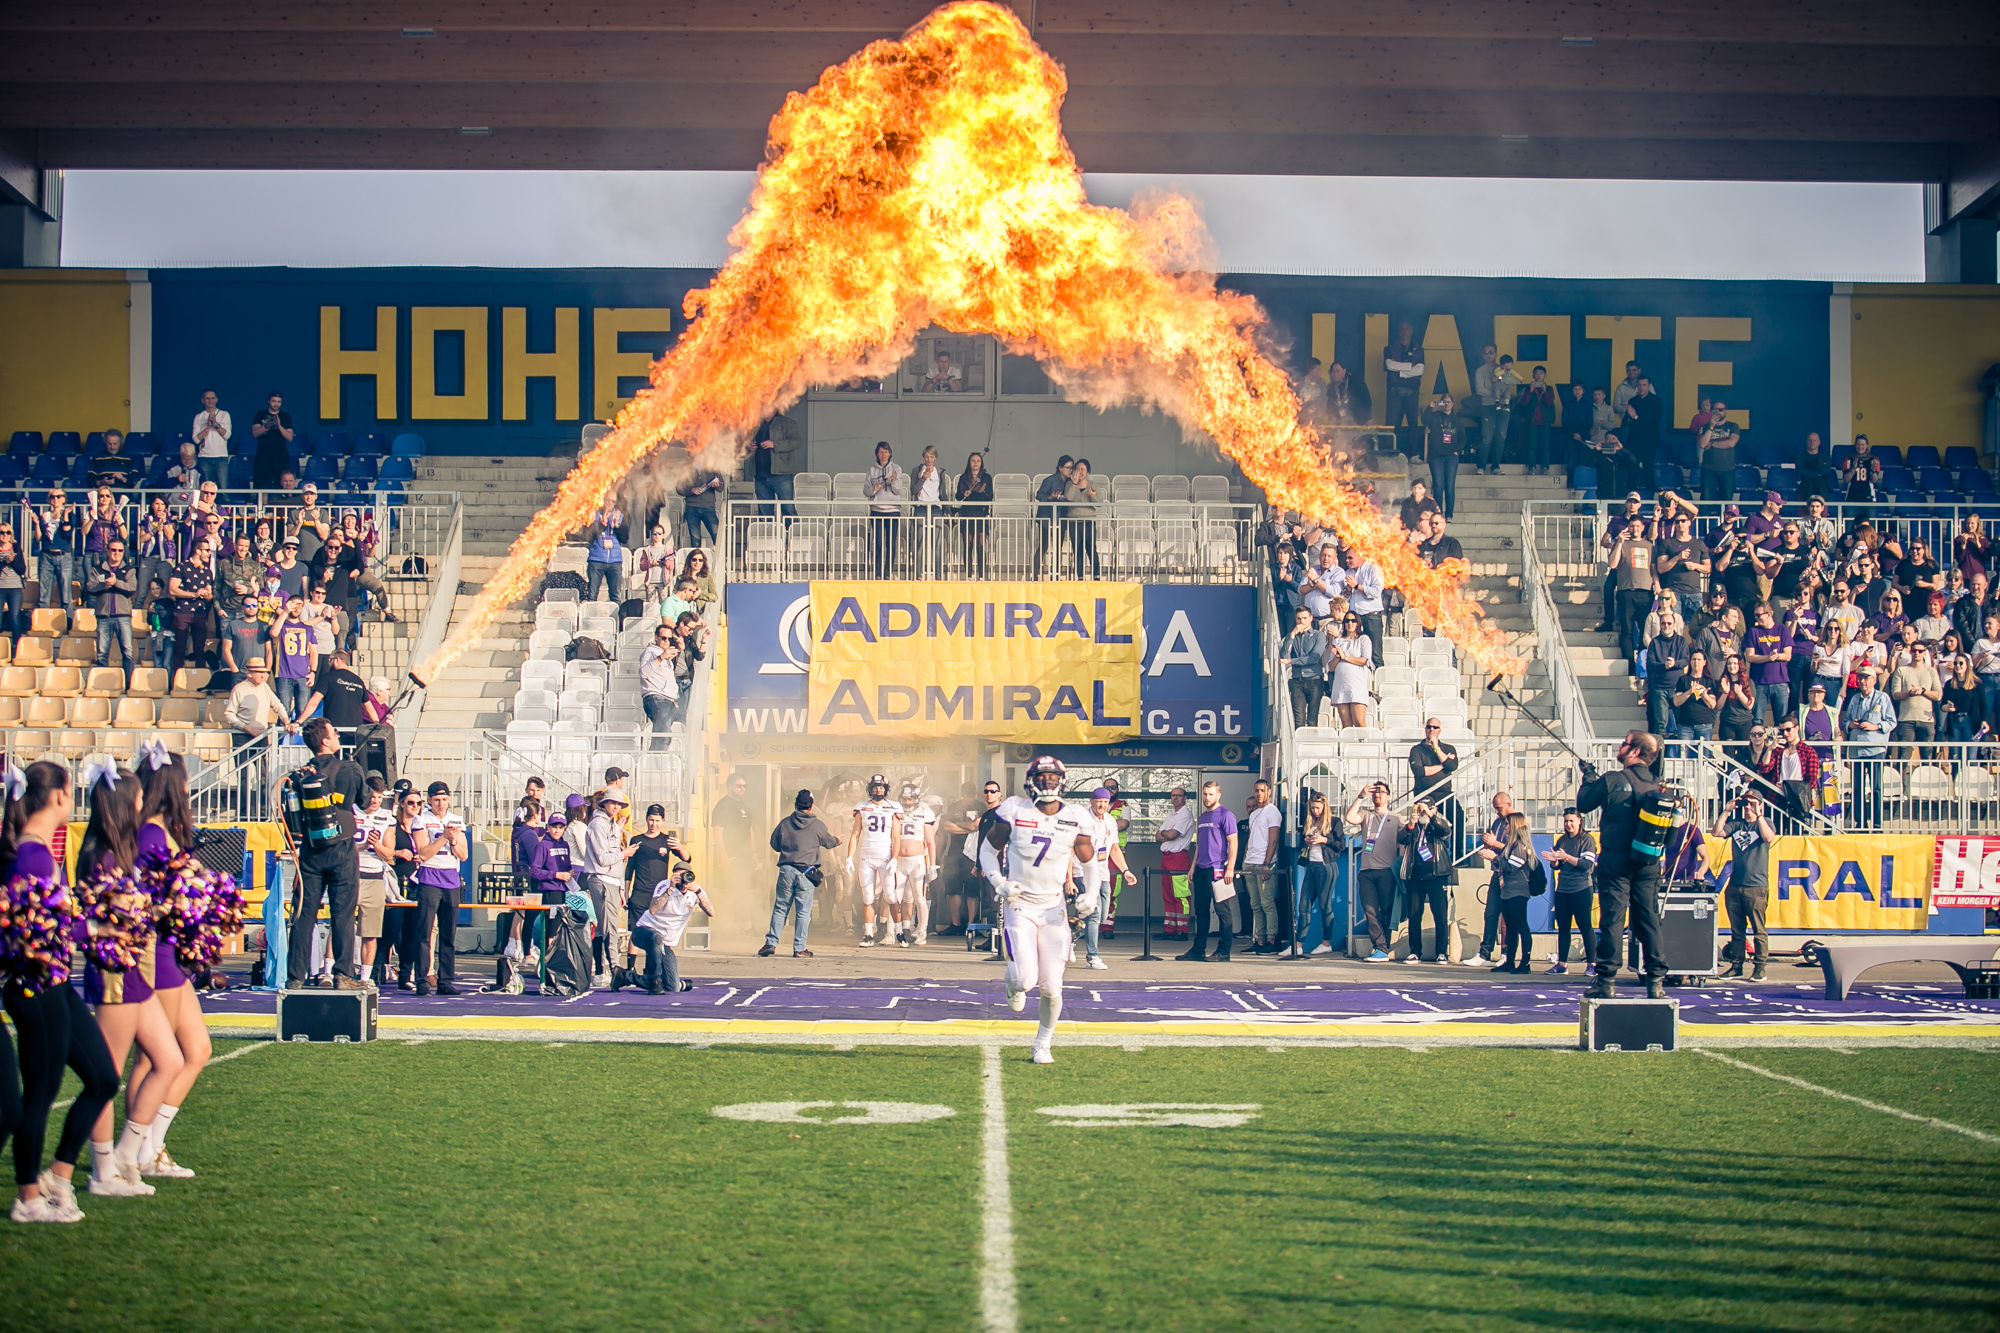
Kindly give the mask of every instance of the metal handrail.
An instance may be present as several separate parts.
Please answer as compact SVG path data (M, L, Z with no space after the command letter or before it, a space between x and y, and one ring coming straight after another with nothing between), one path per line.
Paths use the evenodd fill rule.
M1596 734L1570 654L1567 639L1541 562L1531 505L1523 505L1521 598L1529 601L1537 651L1549 675L1557 716L1566 735L1587 736Z

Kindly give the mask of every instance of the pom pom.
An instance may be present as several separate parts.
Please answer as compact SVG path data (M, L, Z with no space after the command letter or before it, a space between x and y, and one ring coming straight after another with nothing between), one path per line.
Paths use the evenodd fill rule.
M89 961L104 972L125 972L137 967L154 944L153 912L151 900L144 884L132 875L109 874L98 876L78 889L89 934L82 947Z
M0 972L32 995L68 983L72 937L81 920L76 899L49 877L16 876L0 887Z
M143 872L151 892L160 937L172 943L178 962L187 969L211 966L220 955L223 943L241 929L245 902L234 877L217 872L186 852L150 864Z

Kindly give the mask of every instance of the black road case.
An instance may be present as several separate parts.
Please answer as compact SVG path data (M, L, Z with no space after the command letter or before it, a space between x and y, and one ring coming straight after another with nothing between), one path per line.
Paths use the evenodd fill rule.
M375 990L355 991L313 988L304 990L279 992L277 999L278 1036L280 1041L365 1042L374 1040L377 1035L379 996Z
M1671 1051L1676 1049L1679 1000L1635 998L1626 999L1582 999L1580 1010L1579 1049L1598 1052Z
M1670 973L1683 976L1716 976L1720 969L1718 896L1711 892L1669 892L1662 899L1662 949Z

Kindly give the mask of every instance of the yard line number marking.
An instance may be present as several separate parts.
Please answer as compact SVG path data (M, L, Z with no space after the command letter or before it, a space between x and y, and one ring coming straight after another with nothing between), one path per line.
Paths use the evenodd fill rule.
M712 1108L711 1115L732 1120L789 1124L846 1125L914 1124L951 1117L956 1112L948 1106L902 1102L849 1101L810 1101L806 1102L774 1102L737 1104ZM860 1113L847 1115L823 1116L806 1112L836 1107Z
M2000 1135L1995 1135L1940 1119L1915 1113L1845 1093L1735 1059L1707 1049L1695 1048L1697 1054L1739 1069L1806 1090L1855 1104L1874 1111L1966 1136L1983 1143L2000 1145Z
M1038 1113L1052 1118L1052 1124L1068 1127L1179 1126L1205 1128L1237 1128L1259 1117L1260 1104L1150 1103L1103 1105L1094 1104L1038 1108Z

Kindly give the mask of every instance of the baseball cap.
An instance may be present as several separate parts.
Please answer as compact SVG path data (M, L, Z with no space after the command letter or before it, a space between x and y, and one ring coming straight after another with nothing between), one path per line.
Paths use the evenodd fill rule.
M648 806L646 813L649 817L656 815L664 818L666 813L663 805L659 803L654 803Z
M565 827L568 821L566 817L562 814L551 814L546 821L546 827L551 828Z
M582 808L587 805L587 800L582 794L572 793L566 799L565 808L572 810Z
M1741 512L1739 506L1735 504L1729 504L1724 507L1723 513L1727 517L1739 517Z
M1638 491L1634 490L1629 492L1625 498L1628 501L1636 501L1643 502L1643 495Z
M1822 683L1816 680L1808 683L1806 687L1806 692L1810 694L1814 692L1818 692L1824 695L1826 691L1826 686Z
M1766 503L1773 503L1782 505L1784 497L1779 493L1774 491L1767 491L1764 498Z
M427 790L427 796L451 795L451 789L447 783L440 780L430 784Z
M615 782L630 775L621 768L613 766L607 768L604 772L604 782L609 783Z
M1110 799L1112 794L1108 788L1103 786L1099 786L1092 791L1091 795L1092 799Z

